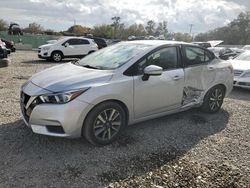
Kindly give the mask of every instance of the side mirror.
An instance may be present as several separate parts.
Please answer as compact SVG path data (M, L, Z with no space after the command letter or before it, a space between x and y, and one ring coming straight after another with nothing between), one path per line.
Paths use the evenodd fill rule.
M142 78L143 82L144 81L148 80L150 76L160 76L162 74L163 70L163 68L159 66L154 65L150 65L144 68L144 74Z
M65 47L69 47L69 43L67 43L69 42L65 43L64 47L65 45Z

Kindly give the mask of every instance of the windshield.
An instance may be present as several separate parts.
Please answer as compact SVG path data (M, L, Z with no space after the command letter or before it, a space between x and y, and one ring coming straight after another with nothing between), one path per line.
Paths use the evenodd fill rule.
M245 52L236 57L235 60L249 61L250 61L250 51L246 51L248 52Z
M87 56L79 61L80 66L85 66L90 68L103 69L110 69L110 70L119 68L131 59L140 53L147 49L151 47L151 45L128 43L119 43L103 49L92 54Z

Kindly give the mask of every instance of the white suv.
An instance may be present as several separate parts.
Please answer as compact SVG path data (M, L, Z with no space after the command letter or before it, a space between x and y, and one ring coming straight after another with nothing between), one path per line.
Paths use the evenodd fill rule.
M60 62L63 58L67 58L82 57L91 53L98 50L98 47L96 43L91 39L80 37L66 37L61 39L60 39L56 42L52 44L48 44L40 46L38 49L38 57L44 59L52 59L53 61Z

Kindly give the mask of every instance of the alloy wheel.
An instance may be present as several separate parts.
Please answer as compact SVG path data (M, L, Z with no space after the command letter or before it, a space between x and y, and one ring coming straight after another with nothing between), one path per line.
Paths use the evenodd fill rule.
M53 56L54 61L59 62L57 61L61 61L61 55L57 53L56 52Z
M220 108L223 102L223 91L221 89L217 88L211 93L211 95L209 99L209 106L212 111L216 111L219 107Z
M120 129L122 124L122 120L121 115L119 111L113 108L109 108L104 110L100 113L97 115L95 122L94 120L94 127L93 125L94 130L94 134L96 138L101 140L106 141L110 140L118 133Z

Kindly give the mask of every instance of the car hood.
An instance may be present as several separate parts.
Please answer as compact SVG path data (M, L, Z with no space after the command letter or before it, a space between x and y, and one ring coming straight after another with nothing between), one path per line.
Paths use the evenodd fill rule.
M84 67L75 65L71 63L67 63L67 64L56 66L53 67L45 70L32 76L31 81L34 84L44 89L48 90L52 92L58 92L70 90L78 89L86 87L93 87L96 85L100 85L107 84L107 83L111 78L113 74L113 70L100 70L85 68Z
M250 61L246 61L236 60L230 60L230 61L232 65L235 70L241 70L245 71L246 70L250 70Z
M49 47L53 45L54 44L47 44L39 46L39 48Z

